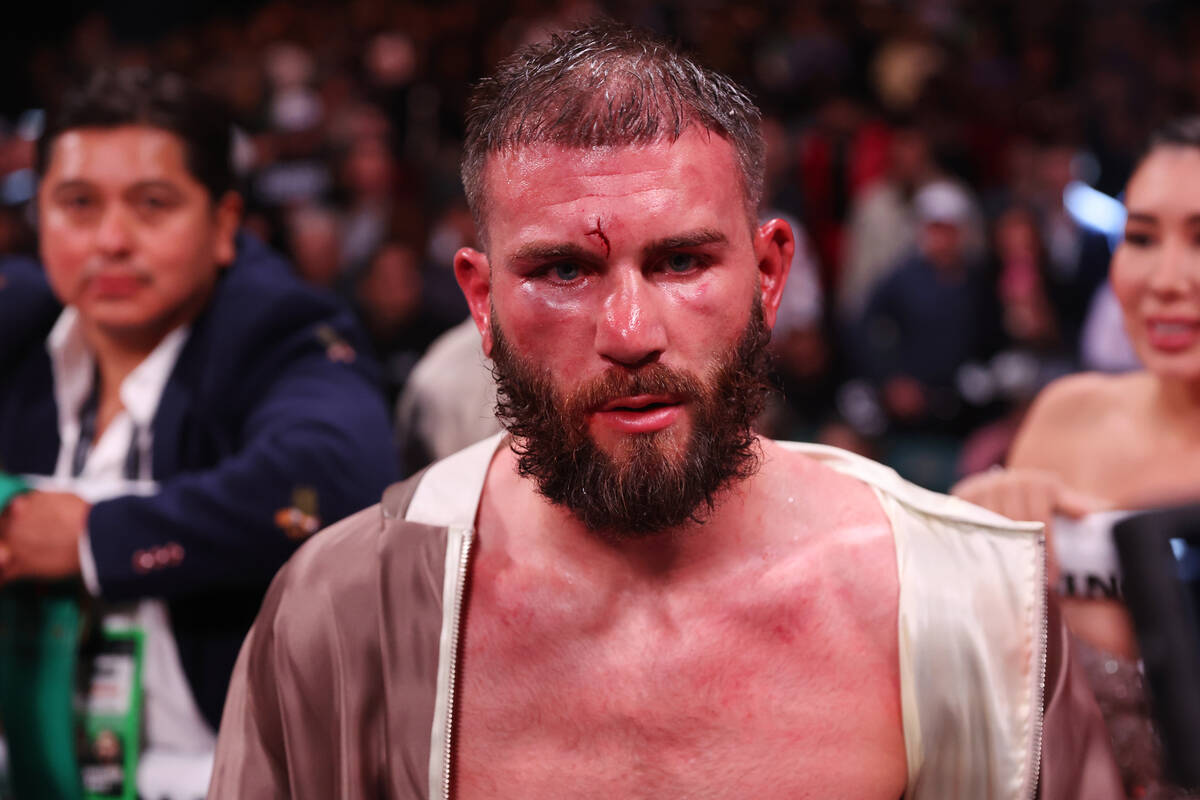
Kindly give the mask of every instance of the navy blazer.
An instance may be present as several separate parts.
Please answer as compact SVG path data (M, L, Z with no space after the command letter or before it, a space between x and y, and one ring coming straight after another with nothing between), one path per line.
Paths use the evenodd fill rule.
M154 597L166 599L184 671L202 713L216 730L236 656L272 577L302 539L279 511L298 506L317 515L323 527L375 502L398 472L390 424L366 341L353 317L337 300L300 282L285 261L252 236L240 234L236 261L221 274L210 302L195 322L167 383L152 425L152 472L161 489L154 497L125 496L94 504L87 521L102 597L115 601ZM61 311L38 265L25 259L0 261L0 469L19 474L53 474L59 449L57 413L46 338Z

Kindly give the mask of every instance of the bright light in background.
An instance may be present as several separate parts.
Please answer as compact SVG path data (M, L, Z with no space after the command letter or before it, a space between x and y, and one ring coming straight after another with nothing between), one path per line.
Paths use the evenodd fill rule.
M1064 206L1070 215L1082 226L1106 235L1112 243L1119 239L1123 233L1126 217L1126 209L1120 201L1103 193L1080 181L1071 181L1064 190L1063 197Z

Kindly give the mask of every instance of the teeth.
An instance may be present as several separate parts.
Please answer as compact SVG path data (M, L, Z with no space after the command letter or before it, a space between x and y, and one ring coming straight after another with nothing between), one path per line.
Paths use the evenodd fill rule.
M1156 333L1166 335L1190 333L1194 328L1193 324L1186 323L1176 323L1159 322L1152 323L1152 327Z

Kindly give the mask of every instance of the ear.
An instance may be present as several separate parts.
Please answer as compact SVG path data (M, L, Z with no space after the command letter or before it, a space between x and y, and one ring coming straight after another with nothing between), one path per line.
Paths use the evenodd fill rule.
M490 316L491 312L490 293L490 266L486 254L469 247L464 247L457 251L454 258L454 268L455 276L468 304L473 319L481 335L483 351L486 356L490 357L494 343L492 333Z
M237 192L230 191L225 193L215 205L213 210L215 223L214 254L215 261L222 269L232 264L236 256L236 235L241 222L243 207L243 200Z
M790 225L782 219L771 219L760 226L755 232L755 251L758 262L758 273L764 318L768 327L773 328L795 248L795 239Z

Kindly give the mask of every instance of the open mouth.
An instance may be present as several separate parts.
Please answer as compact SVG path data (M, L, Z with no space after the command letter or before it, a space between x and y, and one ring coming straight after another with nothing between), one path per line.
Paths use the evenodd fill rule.
M1200 322L1188 319L1149 319L1146 324L1146 328L1150 345L1159 350L1168 351L1176 351L1190 348L1200 337Z
M632 397L619 398L611 401L603 406L600 410L604 412L618 411L623 412L645 412L652 411L667 407L679 405L679 401L670 397L644 395Z
M595 413L594 420L600 425L622 433L631 434L640 434L653 433L664 429L675 423L683 412L684 405L682 400L671 396L655 395L639 395L639 396L615 398L604 405Z
M1190 333L1194 331L1197 327L1195 323L1187 322L1152 322L1149 323L1153 332L1164 335L1174 335Z

